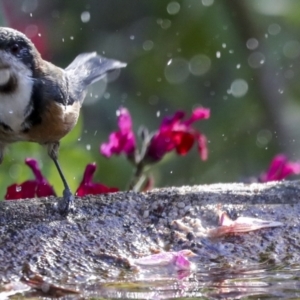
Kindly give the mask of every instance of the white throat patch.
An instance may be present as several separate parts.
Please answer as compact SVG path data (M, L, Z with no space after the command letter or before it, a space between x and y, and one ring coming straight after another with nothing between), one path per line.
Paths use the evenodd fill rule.
M32 108L28 110L28 107L31 97L33 83L32 74L31 70L20 61L13 57L7 53L0 51L0 56L1 60L5 61L10 68L8 69L2 69L0 64L0 82L2 85L8 82L9 78L7 71L12 72L17 80L17 88L10 93L0 93L0 122L2 122L9 126L14 132L20 132L25 119L31 111Z

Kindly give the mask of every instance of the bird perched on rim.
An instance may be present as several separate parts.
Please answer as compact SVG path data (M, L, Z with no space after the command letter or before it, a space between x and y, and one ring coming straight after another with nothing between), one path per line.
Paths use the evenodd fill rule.
M60 139L70 132L77 122L81 106L84 100L88 86L104 77L110 71L125 67L125 63L99 56L96 52L79 54L66 69L60 68L44 60L32 42L22 33L10 28L0 27L0 163L2 162L4 150L8 144L20 141L26 141L38 143L47 146L49 156L54 162L64 185L63 199L58 206L60 213L68 213L70 203L73 201L73 196L57 160Z

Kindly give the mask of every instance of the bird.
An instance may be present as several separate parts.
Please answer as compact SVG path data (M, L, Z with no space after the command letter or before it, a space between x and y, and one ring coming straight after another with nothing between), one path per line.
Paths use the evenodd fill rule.
M64 69L44 60L32 41L19 31L8 27L0 27L0 164L2 163L5 149L9 144L22 141L36 143L46 146L49 155L56 167L64 186L63 196L56 206L58 211L62 214L67 215L74 201L74 196L71 191L58 160L60 140L70 132L76 124L80 113L80 109L87 93L88 86L103 78L108 72L125 67L126 63L113 59L103 57L94 52L80 54Z

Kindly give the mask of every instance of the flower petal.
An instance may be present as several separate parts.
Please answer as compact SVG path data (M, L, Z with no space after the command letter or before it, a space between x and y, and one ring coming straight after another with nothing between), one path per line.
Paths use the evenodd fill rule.
M219 237L224 236L228 234L241 233L254 231L265 228L276 227L283 226L284 224L280 222L276 221L269 221L261 219L248 217L239 217L234 221L230 219L226 212L219 212L219 222L220 226L214 229L210 229L208 232L209 236L214 237Z
M166 153L172 151L175 147L176 146L172 138L172 132L159 132L155 135L154 135L150 142L149 147L148 145L146 156L149 161L157 161L161 160Z
M56 194L52 186L47 182L42 182L37 184L36 195L37 197L41 197L56 196Z
M87 195L92 195L108 193L117 192L119 191L119 189L114 187L108 187L102 184L92 182L93 176L96 170L96 165L95 163L91 163L86 166L82 181L81 182L76 192L76 195L80 197Z
M36 196L37 182L34 180L28 180L30 181L26 181L21 184L13 184L7 188L7 191L5 197L6 200L15 200L22 199L33 198Z
M161 160L166 153L176 149L176 152L180 155L186 155L193 145L197 138L198 144L198 150L201 156L202 160L207 159L208 154L206 141L206 137L191 126L192 123L196 121L201 119L205 119L209 118L210 114L210 110L205 108L196 108L189 119L183 122L182 120L186 114L182 111L178 111L171 117L164 118L161 125L159 129L152 138L147 149L145 157L147 161L153 162Z
M135 136L132 130L132 124L131 117L128 110L125 108L121 108L118 112L118 121L119 131L114 132L109 135L109 140L107 143L103 143L100 147L100 153L104 156L108 158L115 154L118 155L122 153L122 152L130 157L135 151L136 145Z
M124 134L132 131L132 120L129 111L125 108L121 107L118 111L118 126L120 130L121 133Z
M26 158L25 162L30 168L34 174L36 184L37 184L35 192L35 196L40 197L55 196L56 194L53 188L48 182L46 178L43 175L41 171L39 166L38 161L32 158Z
M198 132L197 135L198 153L199 151L200 156L203 161L207 160L208 156L207 141L207 140L206 136Z
M194 135L188 132L173 131L172 134L172 138L176 146L176 152L180 155L186 155L190 150L192 147L194 143L195 139Z
M261 182L266 182L271 181L282 180L287 177L291 175L296 175L300 174L300 162L290 162L286 156L282 154L279 154L274 157L267 172L263 174L259 177Z
M26 165L28 165L34 174L35 178L39 181L43 181L44 180L44 176L43 176L39 167L38 161L32 158L26 158L25 161Z
M165 117L162 122L160 127L160 131L168 129L167 130L173 129L171 128L177 123L184 118L185 114L185 112L181 111L176 111L174 115L170 117Z
M194 109L190 118L187 120L183 122L186 126L189 126L196 121L203 119L208 119L210 116L210 109L199 107L195 109Z

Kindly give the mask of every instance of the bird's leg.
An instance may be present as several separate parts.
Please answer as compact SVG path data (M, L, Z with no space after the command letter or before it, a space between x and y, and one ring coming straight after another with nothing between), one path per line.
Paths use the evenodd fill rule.
M48 146L48 153L55 165L63 183L64 187L63 195L63 199L58 203L58 209L60 213L65 215L68 214L69 209L74 200L74 197L71 191L63 173L59 163L58 160L59 141L55 143L50 143L46 146Z

